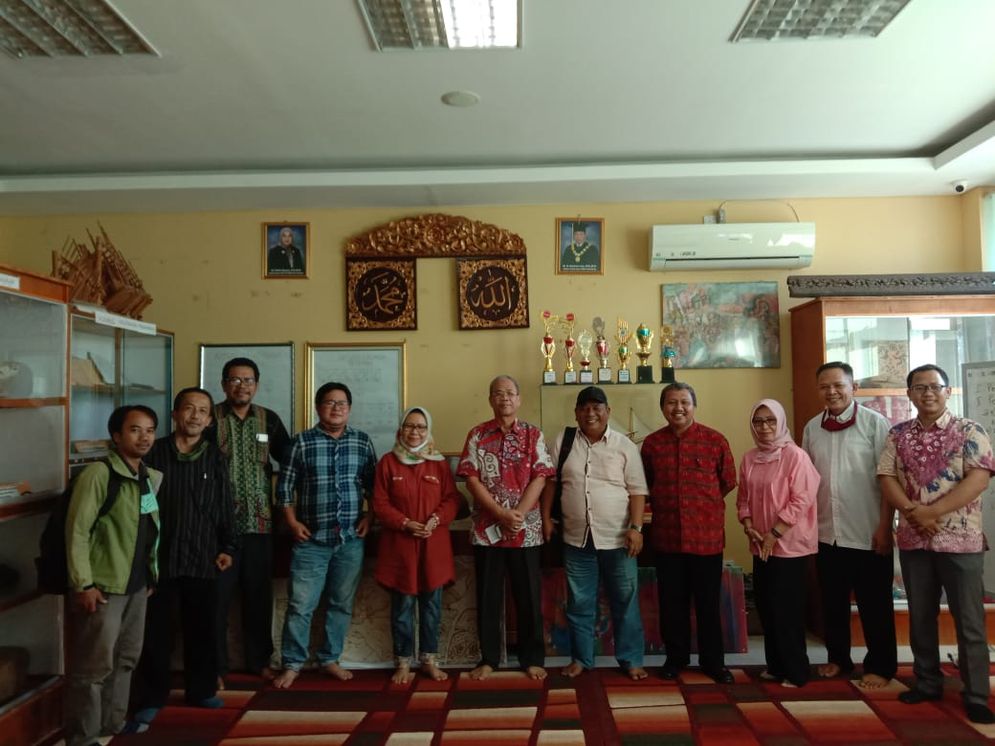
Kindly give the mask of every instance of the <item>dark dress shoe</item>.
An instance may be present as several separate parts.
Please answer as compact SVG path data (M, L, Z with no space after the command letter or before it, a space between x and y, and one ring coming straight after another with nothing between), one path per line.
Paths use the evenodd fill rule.
M986 724L995 723L995 715L992 710L985 705L977 703L966 703L965 710L968 720L975 723Z
M906 704L915 705L930 701L940 701L943 697L942 693L937 693L933 694L924 692L918 689L914 688L898 694L898 700Z
M733 684L735 680L731 671L727 667L715 670L703 670L703 673L714 681L719 684Z
M661 678L665 680L677 680L679 677L681 669L675 666L665 664L662 668L660 674Z

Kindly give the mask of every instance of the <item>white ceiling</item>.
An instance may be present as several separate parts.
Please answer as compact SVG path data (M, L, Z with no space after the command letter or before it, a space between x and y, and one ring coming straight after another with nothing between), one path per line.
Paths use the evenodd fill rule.
M161 58L0 59L0 214L101 211L432 205L949 194L955 181L995 184L995 0L912 0L878 39L732 44L728 42L749 0L525 0L521 50L376 53L354 0L115 0L115 5L161 53ZM440 95L455 89L473 90L483 99L477 107L459 110L441 104Z

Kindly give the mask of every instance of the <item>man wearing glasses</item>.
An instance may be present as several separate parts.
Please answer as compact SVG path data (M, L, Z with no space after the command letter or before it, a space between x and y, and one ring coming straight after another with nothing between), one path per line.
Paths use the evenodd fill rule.
M909 607L910 641L914 659L915 687L898 695L900 701L912 705L943 699L943 674L941 670L938 637L939 601L943 590L955 623L959 656L958 665L963 685L962 696L968 720L978 723L993 723L995 718L987 703L990 691L989 662L983 600L983 552L987 549L982 529L982 494L986 489L995 466L990 438L977 422L953 415L946 407L951 392L947 373L935 365L923 365L911 371L907 378L908 394L919 416L891 428L877 469L883 497L900 513L897 538Z
M490 383L489 400L495 417L471 429L467 437L456 473L467 479L467 486L474 499L471 541L474 551L477 598L477 618L482 662L469 674L472 679L485 679L500 665L505 576L509 576L517 610L518 661L521 668L533 679L545 679L545 651L541 610L540 552L543 539L539 500L547 478L555 473L540 429L517 418L521 402L518 383L510 376L499 376Z
M232 567L219 575L217 633L219 678L223 681L228 672L228 625L229 609L236 587L240 585L245 671L267 678L271 677L270 660L273 650L272 633L272 485L272 460L282 464L288 451L290 438L279 416L271 410L253 403L260 375L257 364L249 358L234 358L224 365L221 384L227 399L214 408L215 436L218 447L227 458L235 513L235 533L240 536L241 548L234 554Z
M341 681L352 679L352 673L341 666L340 659L352 615L353 600L360 581L364 551L364 538L368 532L370 519L363 505L372 493L376 459L371 439L367 434L348 426L352 402L351 390L343 383L327 382L319 388L314 398L319 424L296 435L280 475L277 491L278 503L294 540L288 587L288 605L283 631L281 651L283 671L274 681L276 688L290 688L310 656L308 648L312 615L323 595L328 598L324 643L317 653L318 663L324 673Z
M893 602L893 507L882 499L876 476L877 463L891 426L884 416L856 403L852 366L840 361L824 363L816 372L816 383L826 408L805 425L802 444L821 476L817 495L819 540L817 561L827 662L816 669L823 679L848 674L855 668L851 655L851 593L855 596L867 649L859 687L882 688L896 674L897 657Z

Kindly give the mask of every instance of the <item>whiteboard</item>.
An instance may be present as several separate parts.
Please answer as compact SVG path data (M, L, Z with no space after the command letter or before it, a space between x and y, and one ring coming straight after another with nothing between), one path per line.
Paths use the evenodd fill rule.
M332 381L342 383L349 387L353 401L350 411L349 426L367 433L372 440L378 457L390 451L394 444L400 418L404 410L405 388L405 342L382 344L308 344L306 357L308 362L307 387L309 399L309 422L312 427L318 422L313 404L316 391L325 383Z
M258 385L253 402L276 412L291 435L295 432L294 411L294 343L289 342L261 344L200 344L200 387L210 392L216 403L222 402L226 398L221 386L221 380L224 364L234 357L245 357L254 361L260 370Z
M964 416L981 424L991 439L995 439L995 361L989 362L967 363L962 365ZM985 535L991 540L995 538L995 478L983 495L983 526ZM984 553L984 567L985 589L990 592L995 589L995 552L988 551Z

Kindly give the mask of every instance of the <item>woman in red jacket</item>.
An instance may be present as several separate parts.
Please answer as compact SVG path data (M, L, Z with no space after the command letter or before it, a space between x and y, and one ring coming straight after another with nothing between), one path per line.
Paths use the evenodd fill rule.
M425 408L415 407L405 411L393 450L384 455L377 466L372 507L382 526L375 579L391 592L391 622L396 669L391 681L408 684L413 678L411 664L414 653L414 610L417 602L419 618L419 657L422 673L435 680L444 680L448 675L437 666L438 643L442 588L454 579L453 555L448 525L455 517L462 498L456 488L448 463L436 449L431 434L431 416Z

